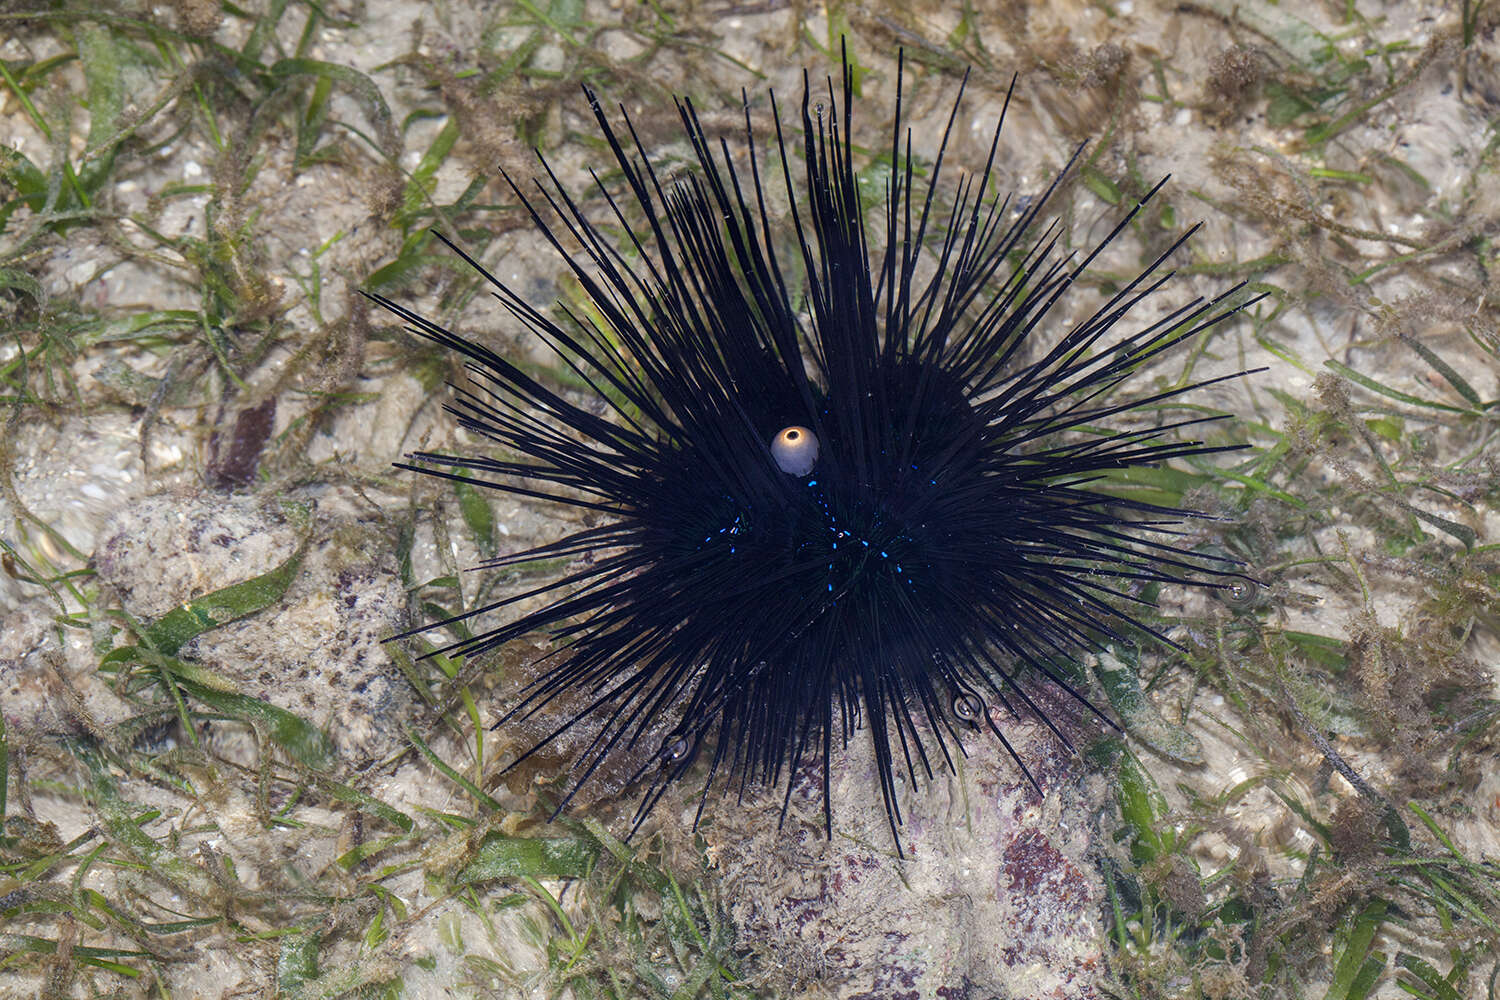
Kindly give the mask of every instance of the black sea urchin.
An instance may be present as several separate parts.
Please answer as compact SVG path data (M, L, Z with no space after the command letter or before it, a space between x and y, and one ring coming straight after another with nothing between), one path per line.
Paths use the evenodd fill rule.
M586 694L584 708L565 713L553 735L585 722L597 730L578 761L575 793L605 760L666 727L670 732L636 776L647 784L637 820L708 749L706 793L722 770L740 784L787 782L803 761L823 761L825 822L830 822L826 766L834 742L868 726L892 831L900 821L893 773L930 771L934 748L948 766L961 729L983 725L1011 749L985 702L1032 713L1067 740L1026 688L1038 677L1087 704L1056 664L1148 628L1126 608L1150 582L1214 586L1232 567L1176 544L1170 528L1189 513L1091 490L1110 471L1223 449L1179 438L1179 429L1219 417L1187 417L1136 429L1111 428L1112 418L1175 398L1204 382L1121 402L1114 391L1144 364L1233 313L1225 299L1195 300L1125 336L1105 340L1134 307L1171 277L1161 269L1181 239L1069 331L1040 331L1091 261L1057 253L1059 226L1032 233L1060 179L1023 208L985 196L999 143L999 124L983 171L960 180L946 210L935 199L963 86L919 198L908 132L903 145L898 81L881 256L871 259L850 139L852 75L845 63L841 99L829 80L829 109L812 107L804 73L800 189L772 95L776 144L803 276L792 289L777 249L747 106L743 168L722 140L717 155L688 100L677 107L699 169L664 184L626 115L622 139L590 90L586 94L624 180L623 194L594 179L628 245L618 250L543 161L538 202L505 178L585 293L595 314L552 320L460 250L525 328L543 339L593 394L583 402L470 340L380 296L374 299L421 335L465 356L471 382L448 408L465 428L498 444L504 457L412 454L410 469L602 515L600 524L489 565L589 556L556 580L464 615L488 614L524 598L544 596L546 605L444 649L473 655L537 630L553 631L555 659L506 717L537 712L565 692ZM1099 245L1107 246L1141 209L1137 205Z

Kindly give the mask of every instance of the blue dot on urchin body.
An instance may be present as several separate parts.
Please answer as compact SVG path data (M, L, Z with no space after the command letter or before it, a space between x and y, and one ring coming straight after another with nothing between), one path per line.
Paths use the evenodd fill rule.
M947 185L944 157L963 89L922 184L896 106L885 203L873 211L879 253L871 250L849 131L854 95L849 66L816 108L805 76L798 138L789 133L772 96L773 155L761 161L747 104L743 167L724 141L711 144L690 101L677 105L698 169L670 185L659 176L622 108L623 132L586 92L622 182L595 182L605 212L586 211L546 164L531 193L505 178L590 303L591 315L544 314L468 256L521 327L544 340L595 398L581 396L382 296L371 297L421 335L464 357L470 378L448 407L462 426L495 444L494 454L413 454L405 468L593 513L592 524L563 539L487 563L491 568L567 558L571 567L539 587L466 613L497 614L526 597L543 605L443 648L449 654L475 655L531 633L550 632L556 650L501 723L568 701L551 733L589 726L571 786L575 793L607 762L654 743L634 777L645 786L637 822L696 761L708 760L703 797L714 787L786 786L803 763L821 762L828 825L828 756L862 725L871 737L882 799L894 833L901 819L895 779L949 766L972 730L1004 742L1006 719L1033 713L1066 744L1066 731L1033 696L1037 684L1057 685L1093 711L1060 666L1113 643L1157 634L1133 611L1149 583L1221 587L1235 566L1189 549L1178 531L1193 512L1111 495L1103 481L1123 470L1226 449L1183 437L1182 429L1217 419L1174 404L1206 381L1130 398L1124 391L1139 368L1236 312L1236 288L1213 300L1194 299L1149 322L1130 323L1130 312L1169 281L1165 263L1186 236L1113 292L1089 317L1060 332L1056 308L1096 256L1141 211L1138 204L1090 254L1061 254L1059 227L1043 214L1068 169L1022 208L988 194L1001 127L982 170ZM777 184L790 198L791 259L773 235L767 189ZM623 248L603 234L618 226Z

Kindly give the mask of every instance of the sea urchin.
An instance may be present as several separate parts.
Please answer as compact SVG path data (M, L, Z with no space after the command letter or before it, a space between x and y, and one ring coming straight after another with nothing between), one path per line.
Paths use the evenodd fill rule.
M1169 281L1164 265L1185 235L1070 330L1048 329L1056 304L1140 209L1139 204L1082 260L1059 252L1060 226L1037 228L1060 177L1024 206L986 195L999 145L999 124L983 170L960 180L941 208L940 186L962 86L919 197L909 132L903 136L898 80L880 255L872 259L850 138L853 85L846 60L840 94L828 80L828 107L813 106L805 73L800 157L792 156L772 94L777 172L789 198L795 264L780 255L747 105L742 168L724 141L711 144L690 101L677 105L698 169L674 183L663 182L627 116L617 133L591 90L585 93L623 179L623 192L594 175L605 218L588 213L547 165L532 197L505 179L586 295L592 314L550 318L454 245L523 327L544 340L591 393L586 400L386 298L371 296L421 335L465 357L470 378L448 407L464 428L497 444L497 455L412 454L405 468L596 514L595 523L557 541L488 562L491 567L574 558L560 578L462 615L484 616L530 597L543 606L443 649L472 655L543 629L558 643L546 668L505 718L537 712L565 693L584 696L552 733L591 724L573 793L611 756L651 739L638 822L671 783L707 754L705 796L721 774L737 785L786 783L803 762L822 761L825 822L829 822L827 762L835 743L868 726L892 832L901 821L894 776L948 764L964 730L983 728L1011 748L989 705L1037 715L1065 743L1066 735L1027 689L1049 681L1088 705L1057 664L1152 629L1128 610L1148 583L1219 586L1234 566L1183 546L1172 528L1193 512L1113 496L1096 488L1113 471L1221 450L1177 433L1216 416L1165 417L1163 405L1206 381L1123 400L1115 392L1138 368L1233 313L1230 295L1192 301L1122 336L1112 336L1134 307ZM626 235L623 250L602 233L606 222ZM1156 415L1123 429L1116 417Z

